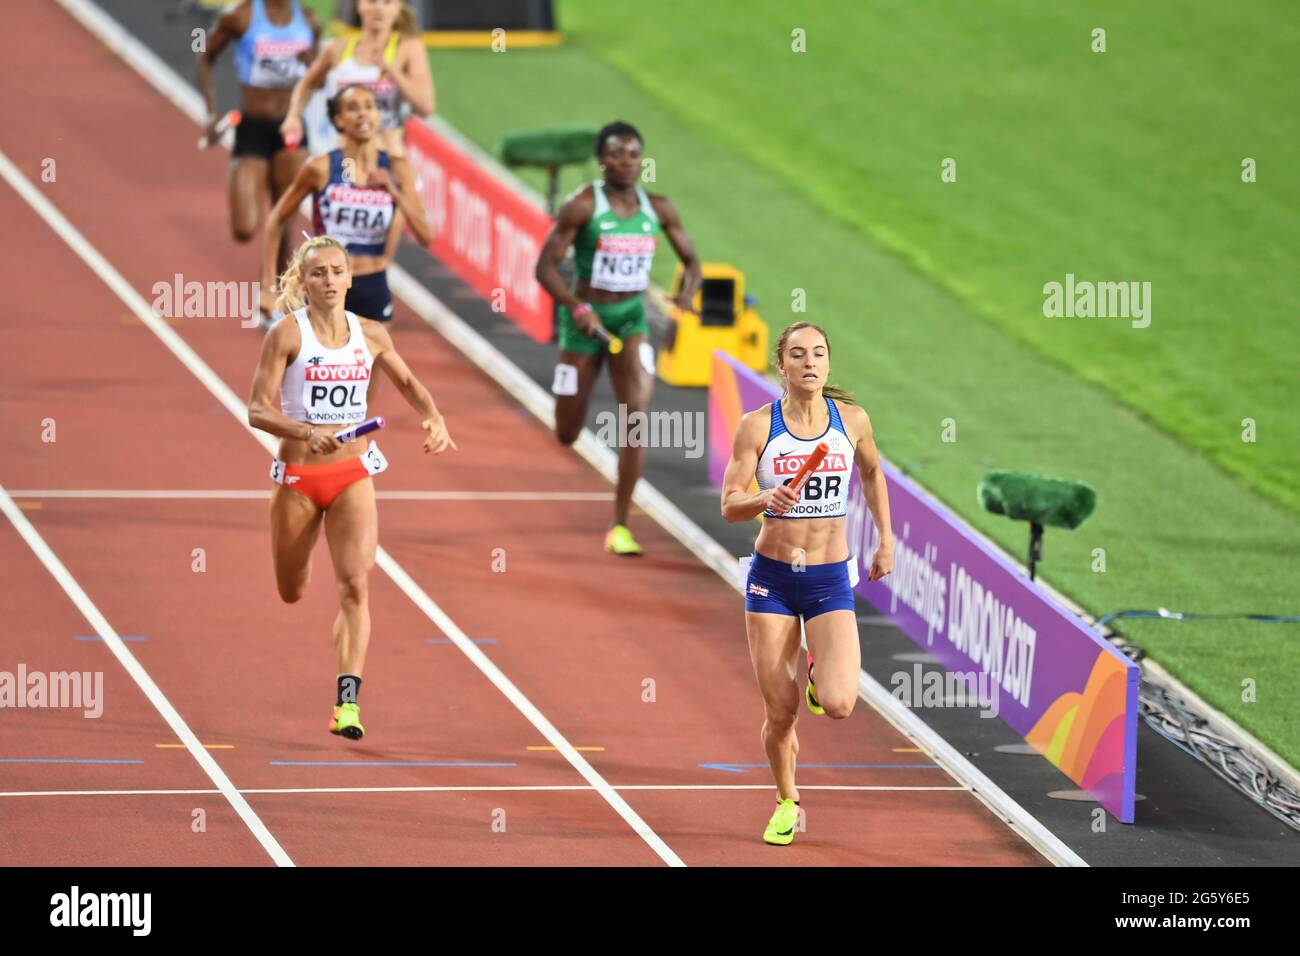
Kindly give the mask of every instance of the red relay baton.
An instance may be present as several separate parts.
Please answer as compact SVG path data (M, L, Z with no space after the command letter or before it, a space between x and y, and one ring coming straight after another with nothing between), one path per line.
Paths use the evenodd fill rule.
M818 468L829 452L828 443L820 442L809 455L789 485L790 489L798 496L803 488L811 474Z
M206 133L197 141L197 148L204 149L218 143L226 131L239 125L242 120L241 110L232 109L225 113L215 125L211 140Z

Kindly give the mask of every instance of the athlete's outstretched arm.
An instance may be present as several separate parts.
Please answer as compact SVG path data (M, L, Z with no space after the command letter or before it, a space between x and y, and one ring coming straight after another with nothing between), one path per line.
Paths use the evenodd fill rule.
M458 450L448 431L445 420L438 410L430 393L415 377L399 354L395 350L388 330L379 323L364 319L363 330L373 355L375 367L383 370L408 402L422 416L422 425L429 433L424 442L425 451L438 454L450 447L454 450Z
M878 580L892 571L894 540L892 529L886 481L868 414L865 410L857 406L844 406L851 427L858 436L855 448L855 457L861 478L864 496L880 537L880 544L874 556L869 574L869 580Z
M304 76L296 83L292 93L286 117L280 128L282 135L286 133L295 133L300 139L302 132L302 113L307 101L316 90L323 86L328 73L337 63L337 57L346 41L341 37L325 45L315 59Z
M733 451L724 475L721 505L722 516L729 522L749 521L766 510L781 515L798 501L798 496L784 483L766 491L750 493L748 489L755 475L764 432L764 417L760 410L743 415L733 443Z
M207 113L205 131L210 139L219 118L212 79L212 68L215 60L232 40L238 40L248 28L251 15L251 4L244 3L227 8L216 20L215 28L209 31L203 50L196 54L196 73L197 85L206 105Z
M398 208L390 227L389 235L385 245L385 253L389 253L390 243L396 233L400 237L403 216L408 222L418 241L425 247L433 243L435 234L425 214L424 208L416 191L414 178L409 165L403 157L391 157L392 176L385 170L377 168L370 172L368 185L385 189L392 195Z
M684 268L682 286L674 302L679 308L689 311L693 309L693 298L702 283L701 264L692 242L673 203L664 196L652 196L651 201L660 219L661 227L678 256Z
M312 47L299 54L299 60L309 66L314 63L320 48L320 40L323 29L322 25L314 9L305 5L301 5L303 14L313 35Z
M403 99L410 105L412 112L421 117L428 117L434 110L434 88L428 65L428 56L422 40L417 37L408 37L400 41L397 63L391 65L385 60L380 65L381 73L393 81Z
M391 265L395 258L395 254L400 242L406 219L399 207L394 210L393 220L386 235L383 256L384 269Z

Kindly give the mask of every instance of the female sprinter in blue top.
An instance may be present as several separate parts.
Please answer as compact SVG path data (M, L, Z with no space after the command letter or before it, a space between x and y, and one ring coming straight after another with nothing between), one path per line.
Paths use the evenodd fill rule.
M286 146L279 129L288 114L292 92L314 58L320 29L315 13L297 0L241 0L222 12L197 59L197 81L208 109L207 129L209 140L219 119L212 79L212 64L229 43L235 42L236 69L241 91L241 120L236 130L228 187L231 234L240 243L252 241L267 207L268 192L272 205L286 190L306 158L306 152ZM276 272L286 267L292 243L285 228L274 233L278 256Z
M367 419L367 394L373 369L381 369L422 418L425 451L437 454L455 446L428 390L416 379L396 351L386 328L344 309L344 298L352 279L348 255L338 240L319 236L302 243L281 280L282 292L276 308L290 313L273 327L264 341L248 404L250 424L282 439L270 473L276 483L271 502L272 545L278 592L287 604L302 599L310 580L312 552L322 525L329 545L340 606L333 630L337 654L337 700L329 726L331 732L356 741L363 736L358 700L362 671L369 640L368 575L376 559L378 521L372 476L388 468L386 459L367 437L343 444L332 437L341 429Z
M385 272L402 226L401 212L422 245L431 244L434 236L416 191L409 165L403 158L391 156L380 146L378 110L374 94L362 85L345 87L330 102L330 118L342 134L340 147L312 158L302 169L270 214L263 254L262 281L262 308L269 313L273 310L275 254L271 241L279 227L291 219L304 198L312 195L314 233L334 238L345 247L350 257L353 280L345 305L347 309L372 320L387 321L392 317L392 299Z
M867 413L844 391L828 384L830 346L823 329L803 321L784 329L776 345L776 362L785 385L783 398L742 416L722 487L722 515L730 522L748 521L762 513L764 519L748 568L745 584L746 627L753 667L766 708L762 739L778 791L778 805L763 835L766 843L790 845L798 818L799 793L795 781L798 698L797 668L802 617L809 650L806 700L811 711L838 719L849 717L857 697L860 657L853 591L857 559L850 556L845 531L848 486L855 463L860 471L865 499L882 540L870 566L870 580L878 580L892 571L893 542L886 486ZM798 495L788 487L805 459L821 441L829 445L829 452ZM820 667L813 685L813 659ZM747 490L756 478L759 492Z

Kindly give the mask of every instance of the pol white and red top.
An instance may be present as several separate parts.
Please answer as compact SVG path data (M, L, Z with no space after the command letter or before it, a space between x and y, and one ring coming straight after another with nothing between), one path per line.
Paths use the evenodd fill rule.
M358 317L351 312L345 312L350 332L348 341L340 348L327 348L316 338L305 307L291 314L298 325L302 342L298 355L285 371L281 387L281 411L289 418L314 424L346 425L358 423L367 419L367 392L375 359L368 347Z

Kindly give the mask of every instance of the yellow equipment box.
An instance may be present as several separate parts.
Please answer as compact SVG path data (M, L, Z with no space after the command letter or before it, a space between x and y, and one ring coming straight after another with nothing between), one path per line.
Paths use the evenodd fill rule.
M726 263L702 263L702 283L693 300L694 312L680 310L670 302L666 303L668 330L657 359L657 376L668 384L676 386L706 386L710 385L713 350L720 349L758 372L766 371L768 364L768 329L753 307L753 300L744 294L744 273ZM670 299L680 291L684 269L678 263Z

